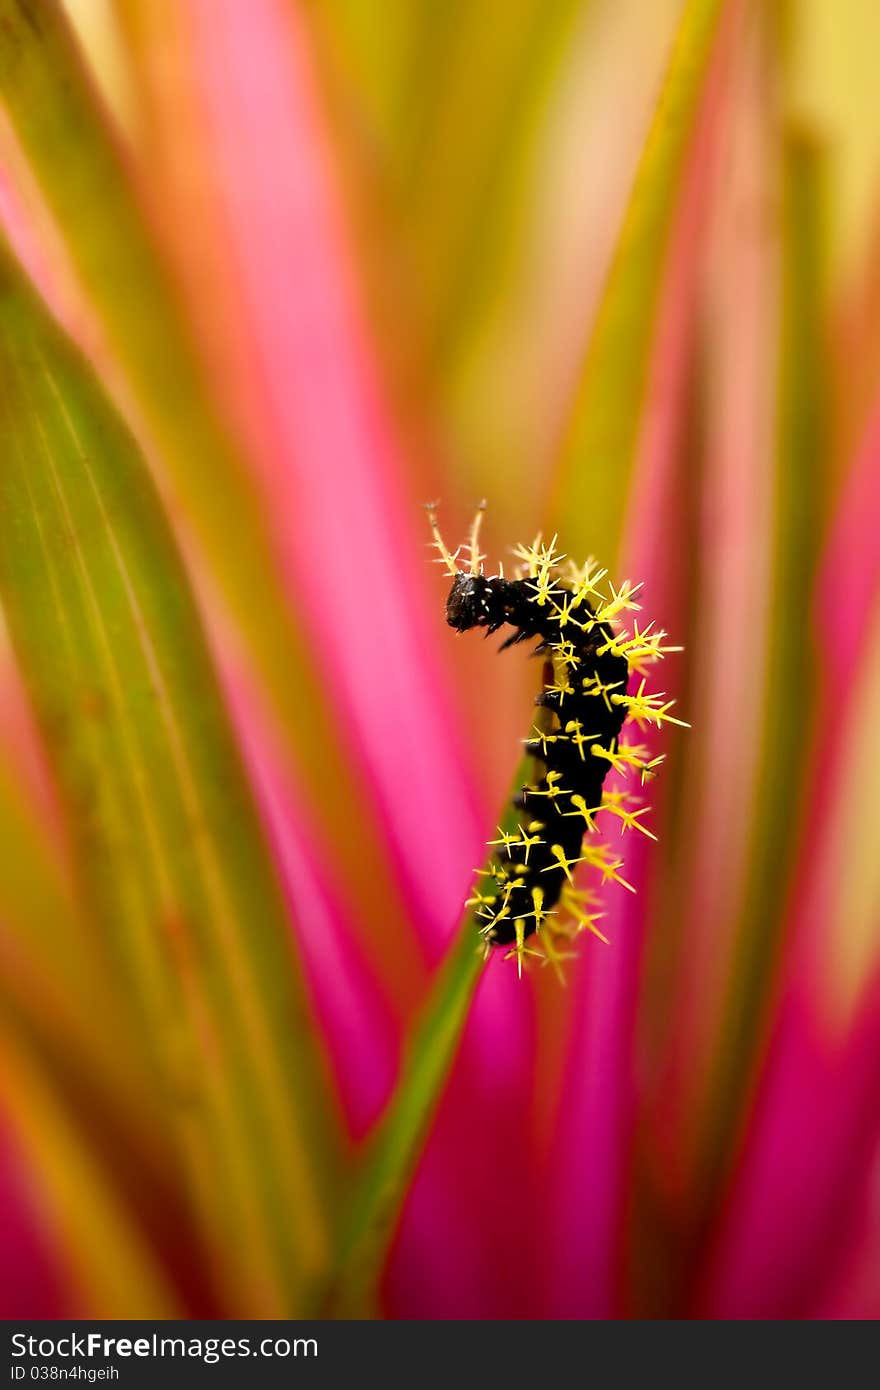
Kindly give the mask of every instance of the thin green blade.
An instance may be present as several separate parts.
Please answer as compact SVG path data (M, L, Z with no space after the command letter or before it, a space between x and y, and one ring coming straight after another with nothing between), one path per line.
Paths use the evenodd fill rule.
M694 121L721 17L730 6L723 0L688 0L682 16L654 118L647 136L609 275L587 348L580 381L558 467L551 507L551 528L565 535L567 549L613 561L621 536L642 417L642 408L670 229L676 207L684 161L694 129Z
M424 1143L453 1066L483 965L476 906L466 906L460 925L411 1036L400 1081L370 1146L349 1212L336 1273L324 1302L327 1313L340 1317L366 1316L375 1311L379 1280ZM512 801L527 779L529 759L519 764L500 822L500 831L513 831L518 818Z

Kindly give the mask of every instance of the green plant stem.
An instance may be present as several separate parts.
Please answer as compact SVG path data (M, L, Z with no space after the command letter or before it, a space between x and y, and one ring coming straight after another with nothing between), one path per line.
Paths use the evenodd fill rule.
M322 1310L324 1317L368 1317L376 1310L379 1282L405 1199L431 1123L457 1055L469 1010L483 967L475 908L467 908L407 1047L403 1070L392 1100L370 1144L352 1204L342 1244L336 1277L327 1291ZM519 764L499 828L511 831L518 817L511 800L527 779L528 758Z
M483 965L475 923L469 911L440 972L409 1046L402 1077L389 1110L373 1142L354 1198L342 1253L342 1270L326 1298L324 1315L336 1317L369 1317L375 1312L379 1281L407 1192L434 1115L457 1054L470 1007Z

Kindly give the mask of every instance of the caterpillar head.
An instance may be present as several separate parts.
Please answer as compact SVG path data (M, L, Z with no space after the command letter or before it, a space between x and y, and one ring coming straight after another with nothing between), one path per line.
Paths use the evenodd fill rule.
M491 583L484 577L482 563L485 557L479 551L479 535L485 500L478 507L471 529L469 543L450 554L439 531L435 503L426 504L426 509L433 536L432 546L438 553L439 560L454 578L446 603L446 622L457 631L462 632L477 626L488 626L491 622ZM463 548L470 552L466 568L459 568L458 557ZM501 626L497 621L493 627Z
M480 625L487 625L490 621L490 582L483 575L473 575L460 572L455 575L446 603L446 619L448 624L457 631L462 632Z

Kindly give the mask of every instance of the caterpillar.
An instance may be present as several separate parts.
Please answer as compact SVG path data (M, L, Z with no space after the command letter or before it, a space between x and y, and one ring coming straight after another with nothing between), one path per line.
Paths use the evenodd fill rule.
M622 831L635 830L656 839L641 819L648 809L630 791L603 791L609 771L637 773L642 784L654 776L664 756L651 757L648 749L621 741L626 721L639 725L686 724L669 713L675 702L645 691L644 667L677 648L664 645L666 632L634 622L630 630L622 627L621 616L642 606L635 599L642 586L625 581L616 589L593 559L580 567L556 550L556 536L545 546L540 534L531 545L514 548L519 564L515 577L485 574L478 536L485 503L480 504L467 543L451 554L441 537L435 503L426 506L437 556L453 578L445 607L447 624L459 633L480 627L488 636L509 625L513 630L498 650L535 640L535 654L544 657L542 688L536 698L537 721L524 745L533 772L513 802L516 815L514 829L499 828L500 838L489 842L494 851L480 887L467 902L475 910L485 948L506 947L522 972L523 956L542 954L556 966L566 953L559 948L585 928L607 941L598 927L594 893L577 887L574 875L584 862L630 891L635 890L620 874L623 863L595 834L600 811L615 817ZM526 941L539 932L542 953L525 946ZM631 689L633 674L642 677L636 691ZM458 566L462 548L467 552L465 567Z

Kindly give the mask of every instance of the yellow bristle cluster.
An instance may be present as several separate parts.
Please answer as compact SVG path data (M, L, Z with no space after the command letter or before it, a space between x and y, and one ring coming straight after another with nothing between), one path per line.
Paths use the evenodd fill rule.
M652 623L624 625L627 614L639 612L642 585L625 580L616 588L593 558L579 566L557 549L556 535L546 544L540 533L531 544L516 547L516 578L522 581L532 603L551 612L558 639L542 641L553 672L543 691L556 699L552 710L546 707L526 742L546 755L561 742L570 742L582 763L591 757L602 759L620 776L637 776L642 785L655 775L664 757L651 755L648 748L615 737L607 747L565 708L578 708L577 696L600 697L609 711L624 709L626 721L640 728L668 724L687 725L671 713L675 702L646 689L645 670L668 654L682 649L666 644L667 633ZM544 797L548 809L583 820L583 838L579 854L571 855L549 839L544 821L532 819L526 810L512 830L501 827L489 846L499 851L490 868L477 872L491 881L475 891L467 902L476 912L488 952L495 928L506 922L505 935L515 934L504 959L515 959L520 974L526 957L539 956L559 974L575 937L586 930L605 943L594 892L577 887L577 872L582 864L593 870L602 884L613 882L630 892L636 891L623 875L624 862L598 834L597 816L608 830L658 838L642 821L649 811L630 790L615 788L603 792L599 806L590 806L577 791L563 785L563 774L550 767L540 779L524 786L527 806ZM562 870L566 880L561 893L549 908L541 886L530 887L531 908L513 917L513 893L529 883L531 852L537 846L545 847L551 861L538 874ZM450 554L440 537L433 507L429 511L437 557L452 573L482 574L483 559L478 547L481 507L467 544ZM641 679L637 689L630 694L624 681L603 681L594 669L581 671L583 662L607 656L622 658ZM460 572L457 559L463 548L468 568ZM527 944L533 931L542 951Z
M540 534L531 545L518 546L514 553L520 562L519 577L527 581L535 604L552 607L562 638L549 646L554 678L544 688L559 697L560 714L552 713L548 727L533 728L530 741L544 750L562 740L572 741L582 759L590 755L605 759L619 775L638 775L642 784L655 774L664 757L651 757L647 748L618 741L617 747L601 747L576 719L565 719L565 696L574 690L580 659L574 642L564 635L568 627L587 633L601 626L612 630L595 652L625 658L631 671L643 676L645 668L680 648L666 643L667 634L653 623L622 625L624 615L640 610L641 585L626 580L617 588L607 580L607 571L590 559L580 567L556 550L556 536L546 545ZM604 816L609 827L616 821L619 834L635 831L654 841L658 838L642 821L651 808L639 804L631 792L617 789L604 791L600 806L588 807L583 797L560 786L560 774L548 771L545 789L529 786L530 795L544 795L561 809L567 797L571 808L561 813L583 819L585 839L578 857L566 857L559 846L550 845L555 867L562 867L567 881L555 912L544 913L538 903L534 913L544 958L558 973L574 938L585 930L607 943L596 922L604 915L594 910L595 895L575 887L575 873L581 864L591 867L605 883L613 881L632 893L636 889L622 876L623 860L615 856L607 844L596 840L597 816ZM639 727L669 723L688 726L671 714L673 703L660 694L646 693L644 678L634 694L628 694L620 683L604 683L594 674L579 679L584 694L601 697L609 709L614 705L625 707L627 719ZM530 843L521 830L489 843L505 847L524 846L526 853ZM532 955L520 933L508 956L516 959L521 972L524 955Z

